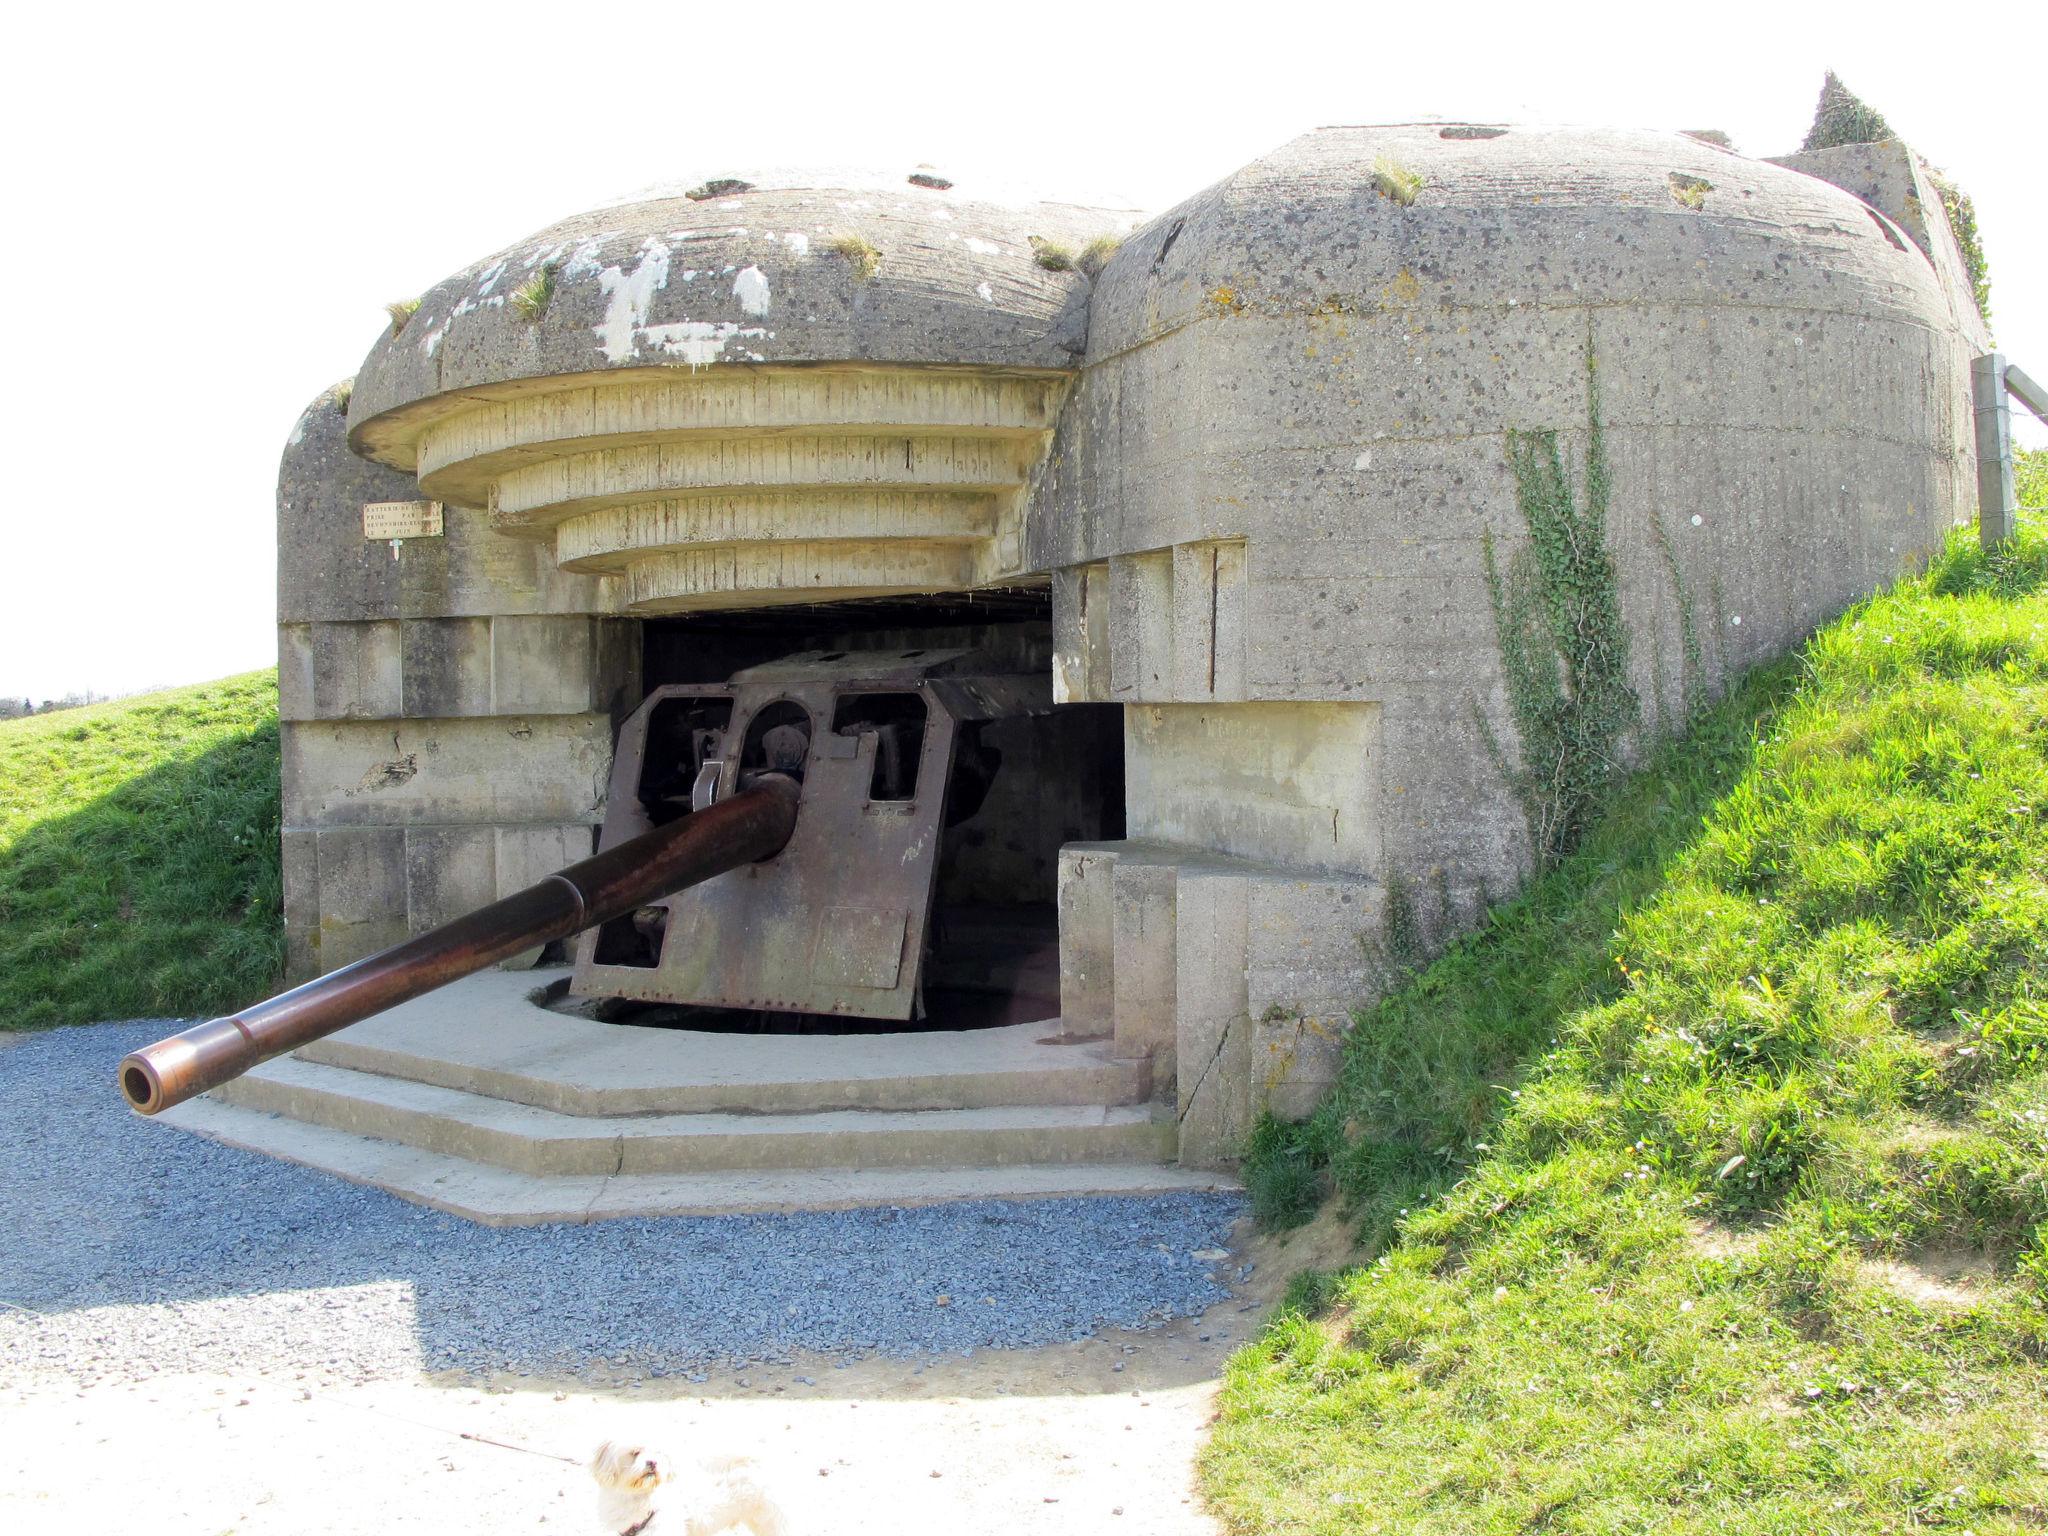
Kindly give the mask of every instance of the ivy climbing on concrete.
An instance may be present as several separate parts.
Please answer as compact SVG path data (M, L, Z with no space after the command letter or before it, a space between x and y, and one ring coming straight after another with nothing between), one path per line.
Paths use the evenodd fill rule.
M1588 352L1589 424L1583 497L1575 492L1555 430L1509 431L1506 450L1528 539L1502 569L1490 532L1484 537L1485 574L1519 748L1513 758L1488 728L1487 745L1525 812L1538 864L1549 864L1575 846L1621 762L1623 742L1640 718L1640 701L1627 680L1628 638L1620 613L1617 571L1605 538L1610 486L1593 359Z

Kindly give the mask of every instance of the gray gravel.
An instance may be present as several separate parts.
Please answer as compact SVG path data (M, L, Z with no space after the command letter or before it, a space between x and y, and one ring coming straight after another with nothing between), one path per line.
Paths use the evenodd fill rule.
M580 1377L704 1377L709 1371L788 1360L796 1350L849 1358L1033 1346L1080 1338L1103 1327L1143 1327L1204 1310L1228 1294L1195 1252L1222 1247L1243 1201L1227 1193L1000 1202L799 1214L662 1219L490 1230L311 1170L206 1141L129 1114L113 1090L113 1064L126 1051L168 1033L168 1020L58 1029L0 1050L0 1142L10 1153L0 1177L0 1356L12 1371L49 1370L85 1380L136 1378L161 1370L296 1370L355 1381L432 1369Z

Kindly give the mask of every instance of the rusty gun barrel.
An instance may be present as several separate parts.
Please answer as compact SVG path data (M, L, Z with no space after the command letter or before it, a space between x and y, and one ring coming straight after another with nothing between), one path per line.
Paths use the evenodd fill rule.
M147 1116L198 1095L270 1059L533 947L612 920L647 902L741 866L771 857L787 844L797 819L798 782L783 774L763 773L739 792L552 875L534 886L237 1013L196 1026L123 1057L117 1075L129 1106Z

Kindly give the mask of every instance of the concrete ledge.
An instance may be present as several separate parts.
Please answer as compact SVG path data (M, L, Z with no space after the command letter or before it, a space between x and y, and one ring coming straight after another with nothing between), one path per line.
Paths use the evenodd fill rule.
M297 1059L431 1085L573 1116L620 1116L699 1113L801 1114L840 1110L916 1111L1020 1106L1142 1103L1150 1088L1144 1062L1116 1060L1105 1042L1053 1042L1063 1031L1058 1020L988 1029L800 1037L710 1033L595 1022L537 1006L532 994L569 973L566 968L525 972L486 971L301 1049Z
M608 1117L567 1116L470 1094L284 1058L263 1065L214 1092L225 1103L534 1175L704 1172L743 1169L855 1168L1172 1160L1175 1126L1145 1106L1027 1106L905 1112L842 1111L794 1115L697 1114Z
M1235 1181L1217 1174L1146 1164L1015 1165L996 1168L935 1168L756 1170L743 1173L532 1177L406 1146L201 1099L167 1112L160 1118L190 1133L312 1167L481 1224L511 1226L633 1218L927 1204L953 1200L1139 1194L1236 1189Z

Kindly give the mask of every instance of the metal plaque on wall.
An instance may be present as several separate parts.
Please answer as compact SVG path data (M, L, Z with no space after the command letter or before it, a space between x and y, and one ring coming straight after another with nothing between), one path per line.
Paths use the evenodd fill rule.
M363 507L363 529L366 539L379 542L399 539L443 536L443 505L439 501L423 501L366 502Z

